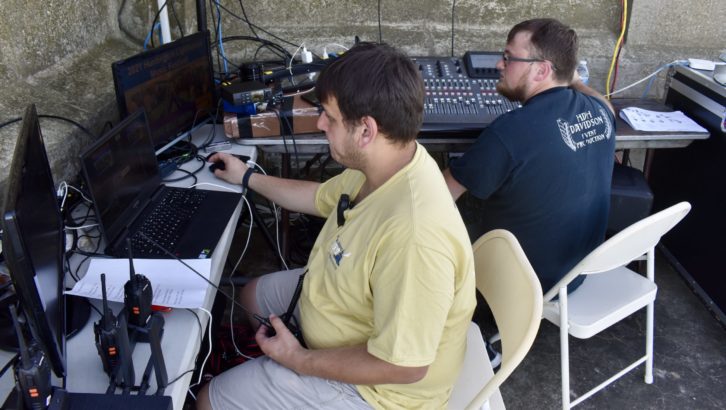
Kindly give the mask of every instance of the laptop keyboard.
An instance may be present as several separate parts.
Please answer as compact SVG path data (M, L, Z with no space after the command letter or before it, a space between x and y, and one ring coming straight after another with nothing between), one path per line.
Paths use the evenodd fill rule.
M132 236L131 240L134 256L161 256L166 257L166 253L140 235L140 231L170 252L173 252L184 230L199 208L206 195L205 190L183 189L173 189L166 189L164 195L157 204L154 210L150 213L136 233Z

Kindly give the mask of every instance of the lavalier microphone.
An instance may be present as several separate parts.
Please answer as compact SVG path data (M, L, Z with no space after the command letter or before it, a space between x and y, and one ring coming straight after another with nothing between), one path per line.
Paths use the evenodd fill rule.
M350 199L349 194L341 194L337 206L337 223L339 227L343 226L345 223L345 217L344 213L345 211L353 208L355 204Z

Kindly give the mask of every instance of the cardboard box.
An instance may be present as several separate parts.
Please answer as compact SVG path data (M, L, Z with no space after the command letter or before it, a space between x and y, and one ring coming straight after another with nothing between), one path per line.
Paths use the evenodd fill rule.
M317 107L297 95L291 98L285 98L281 107L277 107L251 116L234 113L224 113L224 125L225 133L228 138L244 138L277 137L283 135L317 133L321 131L316 127L319 114Z

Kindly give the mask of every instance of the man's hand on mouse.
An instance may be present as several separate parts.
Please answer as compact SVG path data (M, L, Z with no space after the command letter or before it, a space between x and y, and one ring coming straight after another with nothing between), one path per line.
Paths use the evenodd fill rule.
M215 176L233 184L241 184L245 173L249 167L239 159L232 155L225 153L218 152L210 155L206 160L211 163L222 161L224 164L224 170L218 169L213 172Z

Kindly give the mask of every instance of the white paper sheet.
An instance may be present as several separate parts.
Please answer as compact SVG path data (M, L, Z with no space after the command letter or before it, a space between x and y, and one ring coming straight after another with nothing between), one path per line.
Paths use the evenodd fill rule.
M620 117L626 122L635 130L642 131L679 132L709 132L699 125L680 111L666 112L651 111L635 107L627 107L620 110Z
M134 268L136 273L146 276L151 282L153 293L153 305L177 308L196 308L203 307L204 300L209 284L195 273L179 261L171 259L134 259ZM105 272L107 296L109 301L123 302L124 285L129 279L129 261L125 259L95 258L91 260L86 274L67 294L96 299L102 299L100 274ZM211 259L195 259L183 261L209 280L210 276Z

